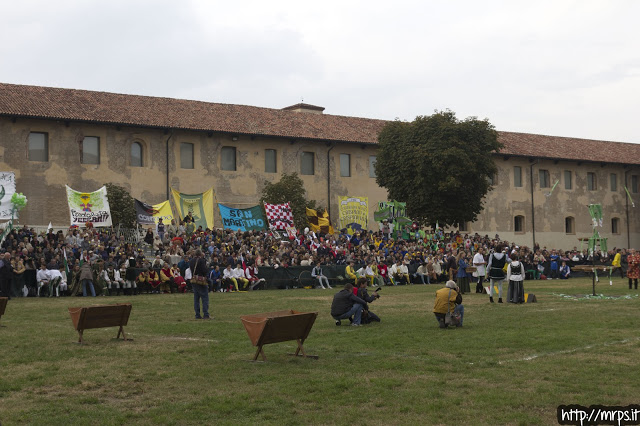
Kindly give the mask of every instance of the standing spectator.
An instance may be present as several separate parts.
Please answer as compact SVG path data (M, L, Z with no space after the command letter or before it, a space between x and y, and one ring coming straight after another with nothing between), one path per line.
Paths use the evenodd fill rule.
M618 269L619 273L620 271L621 278L624 278L624 274L623 274L621 262L622 258L621 251L620 249L617 249L614 258L612 262L612 266Z
M550 265L551 277L553 280L553 278L557 279L560 277L558 276L559 264L558 266L559 257L556 251L557 250L552 250L552 252L550 256Z
M486 267L485 269L486 262L483 255L483 249L481 246L476 253L473 258L473 264L476 268L476 274L478 281L476 287L476 293L483 293L483 282L486 272Z
M94 279L90 261L86 260L88 261L83 262L80 268L79 275L79 279L81 283L82 287L82 291L83 297L87 297L87 290L89 289L92 297L95 297L96 295L94 287Z
M494 303L493 296L494 286L498 285L498 297L499 295L498 303L502 303L502 287L505 276L504 268L506 264L507 257L503 251L503 246L498 246L495 252L490 254L488 264L490 285L489 294L491 303Z
M458 264L458 268L456 276L457 280L457 284L460 290L461 294L464 294L470 292L469 277L468 273L465 271L468 266L465 257L465 252L461 250L457 257Z
M165 226L162 218L159 218L156 227L156 232L162 242L164 242L165 230Z
M627 270L627 277L629 281L629 289L632 289L632 279L635 283L635 289L638 290L638 280L640 277L640 254L636 253L636 250L632 248L627 256L628 269Z
M456 257L451 253L450 255L449 253L447 260L446 265L448 272L449 280L453 281L457 276L457 271L458 263Z
M195 318L209 320L210 316L208 311L209 307L209 296L207 283L206 279L207 271L206 263L203 258L202 250L197 250L194 257L191 261L189 265L193 275L192 281L196 281L194 285L192 285L194 297L194 302ZM201 317L200 302L202 300L202 315ZM204 282L204 285L199 283Z
M525 273L523 264L518 260L519 256L514 253L511 264L508 265L506 278L509 284L508 287L507 301L514 304L524 303L524 291L523 284ZM562 263L566 266L565 262Z
M11 299L10 289L13 276L13 268L11 264L11 254L8 252L6 252L0 261L0 294L4 297Z
M25 282L24 273L26 269L22 259L17 257L17 260L13 259L12 258L13 275L14 289L19 292L22 292L25 287Z

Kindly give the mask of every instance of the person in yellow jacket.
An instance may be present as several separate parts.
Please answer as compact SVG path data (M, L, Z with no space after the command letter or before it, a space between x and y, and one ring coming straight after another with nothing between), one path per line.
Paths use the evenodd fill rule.
M621 278L624 278L624 273L621 266L621 257L622 259L621 250L617 249L616 253L612 262L612 267L617 267L619 272L620 272Z
M354 281L354 285L356 282L358 277L354 268L354 262L352 261L351 260L345 270L345 274L347 278L347 279L351 279Z
M447 312L456 312L460 314L460 323L455 327L462 327L463 323L464 306L462 304L462 297L455 281L449 280L444 287L436 291L436 297L433 311L437 321L438 321L440 328L445 329L449 326L445 322L445 317Z

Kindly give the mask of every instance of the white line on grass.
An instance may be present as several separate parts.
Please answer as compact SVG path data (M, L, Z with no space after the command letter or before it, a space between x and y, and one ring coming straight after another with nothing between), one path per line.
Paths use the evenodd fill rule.
M144 335L129 333L127 333L127 335L143 337L150 337L154 340L176 340L193 341L206 342L219 343L218 340L199 338L188 337L172 336L164 336Z
M526 356L518 359L499 361L498 364L504 364L512 362L516 362L529 361L536 359L540 357L561 355L584 351L587 350L598 347L602 347L618 345L625 344L631 342L640 341L640 336L635 338L623 339L623 340L590 345L582 347L570 349L543 353Z

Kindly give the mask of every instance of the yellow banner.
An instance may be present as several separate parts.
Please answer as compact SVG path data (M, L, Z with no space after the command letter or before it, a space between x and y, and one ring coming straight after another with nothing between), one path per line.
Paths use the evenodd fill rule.
M159 219L162 218L165 225L169 225L174 218L173 214L169 200L167 200L161 203L153 205L153 210L158 212L153 215L154 222L157 224Z
M208 228L213 230L214 224L214 195L213 188L211 188L204 193L196 194L184 194L172 189L172 193L178 214L181 220L185 218L190 211L192 214L196 227L200 226L204 229Z
M340 229L346 228L348 233L351 235L355 232L364 229L368 229L368 197L351 197L345 196L343 197L338 197L339 201L339 215Z

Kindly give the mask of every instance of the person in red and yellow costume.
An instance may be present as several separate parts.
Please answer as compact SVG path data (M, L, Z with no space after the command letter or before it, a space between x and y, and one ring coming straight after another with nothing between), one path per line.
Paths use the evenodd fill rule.
M155 270L151 269L150 269L148 273L147 281L150 285L151 287L152 293L159 293L159 289L158 288L161 282L160 279L159 275Z
M628 268L627 273L627 277L629 281L629 289L632 289L632 280L635 284L635 289L638 290L638 280L640 277L640 254L634 249L630 249L627 258Z

